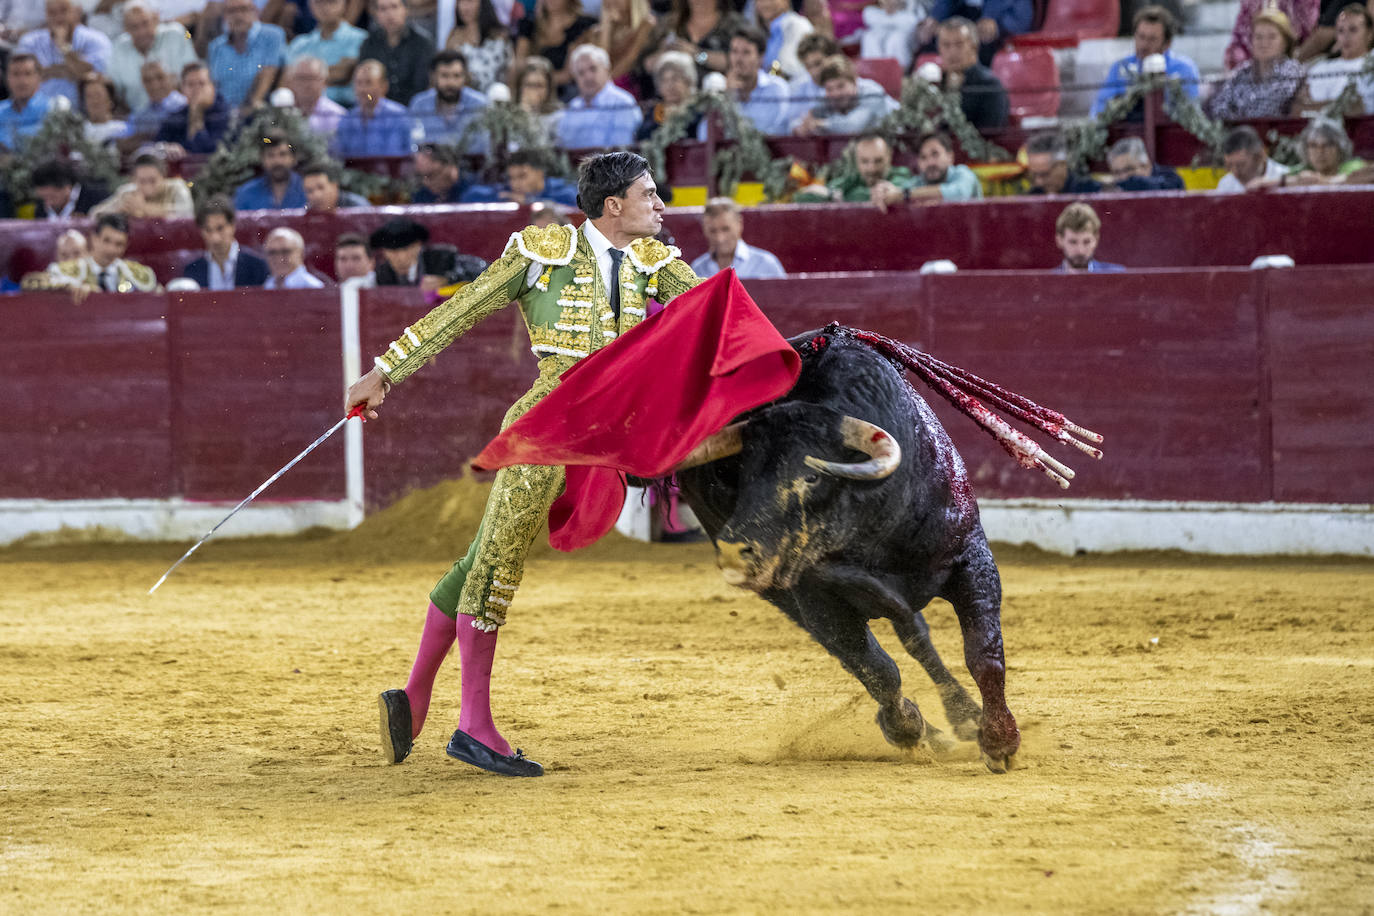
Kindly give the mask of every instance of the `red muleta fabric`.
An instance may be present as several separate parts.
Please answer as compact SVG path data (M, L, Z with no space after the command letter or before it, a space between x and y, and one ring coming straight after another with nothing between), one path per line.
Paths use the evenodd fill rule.
M550 544L567 552L593 543L613 527L626 498L623 472L643 477L661 477L678 464L696 445L744 411L779 398L792 388L800 372L800 357L757 307L731 269L710 278L628 332L567 370L557 388L485 447L472 466L482 471L518 464L567 465L567 488L549 511Z

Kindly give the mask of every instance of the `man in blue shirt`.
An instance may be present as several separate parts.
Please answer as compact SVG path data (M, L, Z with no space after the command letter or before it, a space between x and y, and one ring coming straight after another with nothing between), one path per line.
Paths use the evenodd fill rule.
M463 202L471 184L462 178L459 157L453 147L426 143L414 154L413 173L421 185L412 192L411 202L417 204L456 203Z
M566 149L604 148L631 145L642 120L642 113L633 96L613 84L610 79L610 62L605 50L594 44L579 45L571 54L569 66L579 94L569 103L558 126L557 146Z
M128 118L129 137L136 138L129 145L146 141L157 134L164 120L172 113L183 110L186 106L186 98L173 87L173 77L158 60L148 60L140 69L141 81L148 103L133 111Z
M46 0L46 28L32 30L19 40L16 47L17 53L34 55L42 69L43 83L40 93L49 98L58 95L66 96L75 106L79 101L77 83L91 72L105 73L108 67L112 45L107 35L81 24L82 9L70 0Z
M784 80L760 69L766 40L759 30L751 26L744 26L735 30L731 37L727 57L727 85L742 114L750 120L760 132L770 135L788 134L791 106L788 85ZM699 140L705 138L708 123L704 119L698 133Z
M1133 19L1134 54L1116 61L1109 70L1108 76L1091 109L1090 115L1096 118L1113 98L1124 94L1141 73L1142 62L1151 55L1160 54L1165 60L1165 75L1181 79L1184 91L1195 100L1198 96L1200 80L1198 67L1191 59L1169 51L1172 40L1178 29L1177 21L1168 10L1160 6L1147 6L1138 11ZM1143 118L1143 106L1137 105L1128 117L1133 121Z
M702 217L702 228L708 244L708 250L691 262L691 268L698 277L705 279L727 268L733 268L741 279L785 277L786 273L778 258L769 251L746 244L742 238L742 213L737 202L730 198L718 197L710 200L704 209Z
M1066 207L1056 221L1056 243L1064 258L1054 272L1071 273L1106 273L1121 272L1125 270L1122 265L1094 260L1094 255L1100 239L1101 222L1094 210L1085 203L1077 202Z
M563 179L547 176L548 165L541 154L531 150L521 149L511 154L506 165L507 181L504 186L480 184L472 186L462 196L461 203L479 203L509 201L527 205L540 201L549 201L569 207L577 208L577 189L575 184Z
M354 97L350 84L361 46L367 35L365 31L345 21L345 0L311 0L310 9L317 22L317 29L307 34L299 35L291 41L286 53L286 63L290 64L304 56L312 56L323 60L328 66L328 86L326 93L333 101L346 106L353 105Z
M1008 38L1029 31L1034 17L1034 3L1030 0L936 0L928 16L917 29L918 55L938 50L935 40L939 24L954 17L961 17L973 22L978 43L978 62L985 66L990 66L992 59Z
M241 186L236 193L233 203L238 210L281 209L305 208L307 204L302 177L295 172L296 155L285 132L272 130L264 133L260 143L260 163L263 174Z
M411 153L411 131L414 121L403 106L387 98L388 82L383 65L374 60L366 60L357 66L353 75L353 85L358 105L340 119L333 146L335 154L341 157L379 156L403 156Z
M258 22L258 9L252 0L226 0L224 7L225 32L210 42L207 58L212 78L228 105L250 111L263 103L275 82L283 61L286 44L284 31L279 26Z
M906 200L926 204L979 199L983 197L981 183L970 167L954 163L954 142L948 134L939 131L925 136L917 143L919 174L912 187L904 192Z
M186 104L178 110L171 111L163 120L156 136L157 142L168 144L168 152L172 158L179 158L186 153L211 154L227 131L230 119L230 109L218 92L205 65L197 61L186 65L182 70L181 92Z
M9 98L0 103L0 146L12 152L16 151L20 140L36 133L41 126L48 110L48 100L37 96L41 78L39 61L32 54L15 54L9 61L6 76Z
M468 70L466 58L459 50L445 50L435 54L430 63L430 79L432 88L414 96L408 107L409 116L418 120L424 131L424 141L431 143L457 144L469 124L476 120L489 103L485 95L467 86ZM488 139L484 134L473 137L467 152L482 154L488 150Z

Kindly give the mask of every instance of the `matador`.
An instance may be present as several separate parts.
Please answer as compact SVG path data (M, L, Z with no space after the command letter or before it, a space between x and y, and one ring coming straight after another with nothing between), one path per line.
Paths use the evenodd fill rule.
M581 163L578 185L579 201L588 218L579 226L530 227L511 236L503 255L470 284L408 328L375 361L374 368L348 389L346 408L366 404L366 417L375 419L386 392L491 313L518 302L538 363L538 379L504 416L503 430L557 386L561 373L642 321L650 298L665 304L700 282L677 250L658 241L664 206L644 158L629 152L601 154ZM542 776L542 767L511 746L494 725L490 709L490 679L497 637L522 578L525 556L564 486L563 467L520 465L498 471L477 534L468 551L433 588L416 659L405 688L385 691L379 698L381 740L387 760L398 764L408 756L426 718L435 677L454 640L458 641L462 682L459 726L446 748L448 755L492 772L515 776Z

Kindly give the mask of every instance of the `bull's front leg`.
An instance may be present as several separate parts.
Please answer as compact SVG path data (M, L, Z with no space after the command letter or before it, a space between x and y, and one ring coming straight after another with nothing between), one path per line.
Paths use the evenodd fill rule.
M1004 773L1014 765L1014 756L1020 745L1020 735L1014 718L1005 701L1005 664L1000 619L1001 588L996 566L988 549L984 543L966 559L952 577L946 598L954 606L962 631L966 664L981 694L983 713L978 737L984 763L994 772Z

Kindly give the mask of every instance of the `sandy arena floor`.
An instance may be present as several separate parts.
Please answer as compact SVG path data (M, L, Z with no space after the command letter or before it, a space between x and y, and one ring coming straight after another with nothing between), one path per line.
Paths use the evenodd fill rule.
M531 567L497 657L496 712L508 735L549 770L544 780L502 780L446 758L442 748L457 722L457 658L441 673L430 725L403 766L383 764L376 734L376 693L405 682L428 592L453 545L405 538L435 521L388 512L348 537L210 544L150 599L145 591L184 547L173 545L73 545L0 551L0 727L8 738L0 752L0 912L231 911L803 913L1374 913L1374 596L1374 563L1223 561L1164 555L1069 559L1002 550L1009 701L1024 730L1019 770L995 777L968 747L952 761L906 756L883 743L858 683L770 606L721 582L707 545L637 545L617 539L568 557L542 551ZM907 674L907 694L943 726L935 691L883 623L876 631ZM939 602L927 611L937 646L967 684L953 611ZM466 491L437 501L457 543L472 520Z

